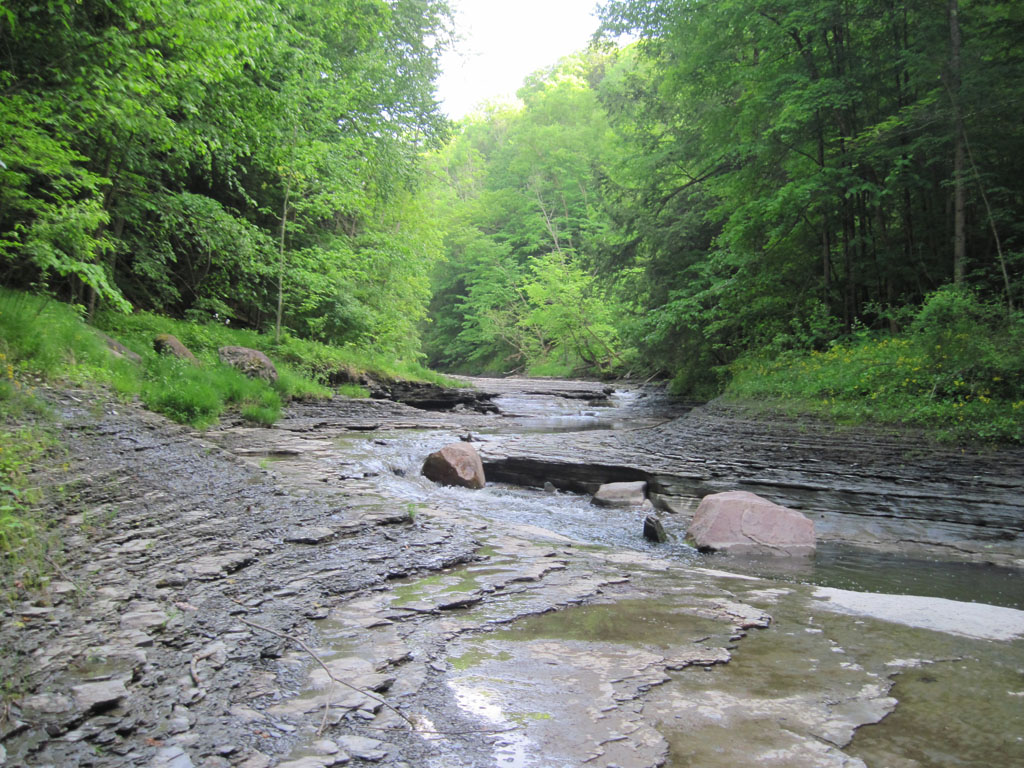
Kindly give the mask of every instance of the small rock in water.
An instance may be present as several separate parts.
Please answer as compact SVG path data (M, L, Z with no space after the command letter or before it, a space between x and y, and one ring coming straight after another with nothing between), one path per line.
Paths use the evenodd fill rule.
M646 539L656 543L663 543L667 541L668 537L660 520L655 515L647 515L644 521L643 534Z
M646 498L647 483L643 481L630 482L607 483L602 485L592 499L595 505L607 507L634 507L642 505Z
M546 492L550 493L554 493L557 489L555 485L549 481L545 481L543 488Z

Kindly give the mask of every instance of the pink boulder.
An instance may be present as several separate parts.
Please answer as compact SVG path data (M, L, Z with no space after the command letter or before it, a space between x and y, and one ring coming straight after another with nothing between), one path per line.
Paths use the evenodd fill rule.
M687 533L687 540L700 551L718 551L734 554L801 556L813 554L815 547L814 523L799 512L773 503L752 493L741 491L732 491L707 496L701 501Z
M446 446L428 456L422 468L422 474L430 480L443 485L464 487L474 489L484 488L485 482L484 468L479 455L471 444L464 442L458 442Z

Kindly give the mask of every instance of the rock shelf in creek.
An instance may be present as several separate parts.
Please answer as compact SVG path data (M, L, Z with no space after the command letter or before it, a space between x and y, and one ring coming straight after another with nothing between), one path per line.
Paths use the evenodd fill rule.
M338 765L546 768L566 766L901 766L1014 764L1023 761L1024 612L945 600L917 601L782 582L724 569L726 560L675 559L674 550L585 545L551 524L491 520L459 488L415 498L396 484L405 470L374 455L422 433L450 442L470 432L486 459L488 479L593 491L594 483L645 480L670 535L677 534L702 493L740 488L810 513L827 539L1021 565L1022 453L973 454L906 444L895 435L749 420L726 408L671 405L656 390L612 399L600 383L480 381L473 387L501 413L430 411L381 399L296 405L273 430L230 424L201 435L152 414L82 392L50 393L68 443L68 455L36 473L42 485L55 485L50 504L67 551L53 583L37 597L4 607L0 638L8 704L0 721L0 765L304 768ZM577 415L556 424L541 404L544 398L570 403L588 419L625 428L596 430ZM908 605L929 617L900 623Z

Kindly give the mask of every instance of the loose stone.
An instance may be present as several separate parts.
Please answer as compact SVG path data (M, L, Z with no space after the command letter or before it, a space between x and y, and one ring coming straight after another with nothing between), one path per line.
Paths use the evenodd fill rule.
M593 503L599 506L610 507L633 507L642 505L646 499L647 482L642 481L630 482L609 483L601 485L593 499Z
M668 537L660 520L655 515L647 515L644 521L643 532L644 537L649 540L656 543L663 543L667 541Z
M72 692L76 706L80 709L90 711L105 709L115 706L129 694L122 680L111 680L102 682L86 683L73 687Z

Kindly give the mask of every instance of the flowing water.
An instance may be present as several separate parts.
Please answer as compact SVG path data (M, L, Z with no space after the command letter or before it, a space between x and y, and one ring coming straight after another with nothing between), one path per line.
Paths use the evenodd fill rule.
M795 582L859 591L940 597L1024 609L1024 578L1018 570L994 565L912 557L823 542L814 557L802 559L742 558L700 554L677 536L664 544L651 543L641 536L645 510L595 507L586 495L493 483L480 491L436 486L418 474L425 456L454 440L451 431L362 432L337 441L347 459L356 462L362 471L387 487L388 493L414 504L444 503L468 510L495 525L518 523L549 529L581 543L640 550L681 562ZM494 400L505 416L495 418L493 427L480 431L473 439L500 441L504 437L533 432L570 433L643 427L663 421L660 399L629 390L615 393L604 406L542 395L505 396Z
M573 710L551 683L552 668L593 697L635 675L601 678L602 670L677 644L714 636L722 627L689 611L697 586L685 567L638 576L636 596L574 607L519 620L489 632L469 634L449 643L449 687L463 712L497 727L519 726L494 741L492 766L543 768L580 763L548 754L555 744L571 749L576 728L582 737L610 730L654 734L647 743L665 740L670 768L722 768L746 763L753 753L758 765L891 767L1024 765L1024 643L960 636L958 629L935 631L925 625L839 613L826 607L805 584L863 593L919 596L1024 609L1021 572L988 565L915 558L822 542L814 558L787 560L700 555L677 537L665 544L650 543L641 536L644 510L598 508L584 495L498 484L476 491L436 486L418 474L425 455L460 437L449 430L395 430L348 435L335 441L344 465L414 511L422 507L456 509L494 531L527 525L553 532L573 541L574 547L628 560L622 553L637 552L724 577L723 595L758 606L762 600L773 617L771 631L753 632L735 647L728 665L690 668L647 693L641 719L609 708L609 720L587 726L589 709ZM571 433L648 426L664 420L657 399L626 391L602 405L527 394L503 397L490 427L468 437L497 443L527 432ZM394 585L390 605L416 610L426 598L472 592L516 565L515 558L491 555L489 561ZM656 758L632 754L628 765L655 764ZM864 692L877 684L877 695Z

